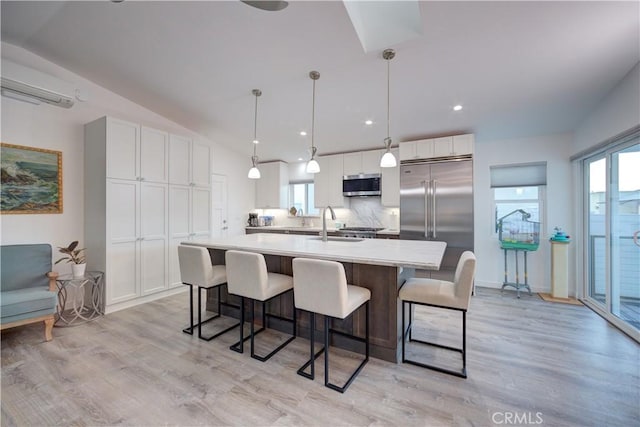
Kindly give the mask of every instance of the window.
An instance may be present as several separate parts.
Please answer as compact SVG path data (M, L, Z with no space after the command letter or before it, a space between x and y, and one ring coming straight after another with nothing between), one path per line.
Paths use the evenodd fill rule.
M529 187L508 187L494 188L495 216L495 222L514 211L518 210L522 210L530 214L529 221L538 222L542 222L541 217L542 203L541 198L542 188L538 186L531 186Z
M491 186L494 190L494 229L497 233L497 221L515 211L521 210L529 214L527 221L541 223L538 228L542 230L543 214L544 189L546 185L546 162L538 162L538 163L492 166L490 170L491 178Z
M289 198L291 207L295 207L298 212L302 211L302 215L308 216L311 215L318 215L319 211L314 206L314 182L299 182L297 183L289 183L290 191Z

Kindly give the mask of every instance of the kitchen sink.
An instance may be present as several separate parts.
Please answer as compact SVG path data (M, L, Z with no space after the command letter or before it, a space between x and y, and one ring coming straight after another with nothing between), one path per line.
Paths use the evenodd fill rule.
M329 237L328 236L327 241L336 242L359 242L365 240L361 238L341 237ZM318 240L322 241L322 236L317 236L319 237L312 237L308 240Z

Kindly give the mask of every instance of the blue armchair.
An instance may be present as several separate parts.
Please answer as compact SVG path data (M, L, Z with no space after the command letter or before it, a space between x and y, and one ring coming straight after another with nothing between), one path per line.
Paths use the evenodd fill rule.
M24 245L4 245L0 247L0 258L1 262L0 271L0 330L37 322L45 322L45 341L51 341L57 303L57 290L56 283L57 273L52 272L52 247L48 244L28 244Z

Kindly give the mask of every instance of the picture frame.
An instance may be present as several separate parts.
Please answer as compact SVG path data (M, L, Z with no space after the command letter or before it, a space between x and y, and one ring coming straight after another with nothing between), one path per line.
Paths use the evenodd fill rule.
M0 146L0 214L58 214L63 212L62 152L32 147L10 144L2 142Z

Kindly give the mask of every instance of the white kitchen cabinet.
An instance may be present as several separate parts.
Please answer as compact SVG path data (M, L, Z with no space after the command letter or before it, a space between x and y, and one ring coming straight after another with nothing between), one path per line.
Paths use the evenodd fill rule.
M121 120L108 117L103 117L97 120L103 122L104 132L107 141L106 148L107 169L106 176L112 178L142 181L161 182L168 183L168 133Z
M210 183L211 169L211 151L210 146L193 141L189 138L172 134L169 138L169 180L170 184L209 187Z
M381 168L381 180L382 178L381 187L381 205L387 207L399 207L400 203L400 169L399 164L395 167L391 168ZM398 158L399 154L399 149L391 149L392 154Z
M166 132L108 117L104 117L85 125L84 212L85 216L84 235L88 269L105 272L105 299L107 311L137 304L136 299L145 301L168 290L169 258L169 167L169 136Z
M406 160L425 159L465 155L469 155L473 153L474 139L474 134L459 135L430 139L419 140L400 143L400 161Z
M366 151L351 153L345 153L343 156L343 175L348 175L369 174L380 173L380 160L385 150L369 150L371 151Z
M319 209L329 205L333 207L349 207L349 200L343 196L342 184L344 171L344 154L338 154L336 155L322 156L317 159L320 165L320 172L314 175L314 206Z
M195 238L209 236L211 231L211 190L207 188L178 185L170 185L169 190L169 287L177 287L182 285L180 274L177 248L181 242L191 240Z
M286 209L288 202L288 165L283 162L279 161L277 162L261 163L257 166L261 174L261 178L256 180L256 193L255 202L257 208Z
M472 154L473 152L474 138L474 134L465 134L463 135L459 135L434 139L434 153L433 157L439 157L456 156Z
M474 134L466 134L462 135L457 135L453 136L453 155L466 155L473 154L474 150L474 143L475 141Z
M434 157L434 139L426 139L422 140L412 141L400 143L399 148L399 157L401 161L405 160L409 160L429 158Z
M451 155L453 151L453 137L450 136L448 137L435 138L433 141L433 155L430 157L446 157Z

